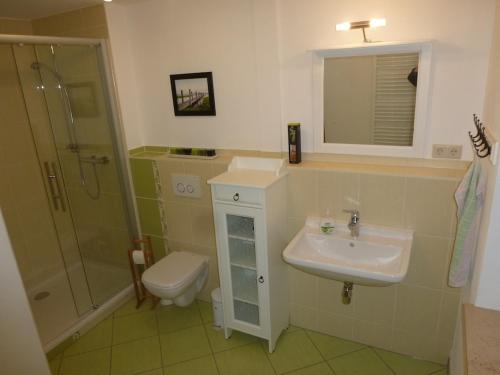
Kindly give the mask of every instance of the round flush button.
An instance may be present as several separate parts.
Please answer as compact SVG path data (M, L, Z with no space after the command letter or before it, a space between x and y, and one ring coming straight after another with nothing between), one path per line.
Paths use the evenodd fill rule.
M184 193L186 189L184 184L180 183L179 182L176 186L177 191L181 193Z
M186 189L188 193L193 193L194 191L194 189L192 185L188 185L187 184Z

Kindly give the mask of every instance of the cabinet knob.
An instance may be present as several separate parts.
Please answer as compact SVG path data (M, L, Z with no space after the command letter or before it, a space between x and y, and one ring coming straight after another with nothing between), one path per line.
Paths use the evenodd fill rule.
M236 201L240 200L239 199L239 193L235 193L233 196L233 200Z
M264 279L263 276L260 276L258 279L259 283L264 283Z

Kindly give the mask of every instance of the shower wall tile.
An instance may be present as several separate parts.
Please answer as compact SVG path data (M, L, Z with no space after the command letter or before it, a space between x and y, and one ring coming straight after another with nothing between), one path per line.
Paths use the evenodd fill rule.
M390 174L374 170L372 174L366 170L345 168L338 170L323 164L321 169L298 167L289 168L287 232L290 240L304 224L305 216L324 214L328 208L338 222L347 222L348 216L341 212L342 208L360 208L362 221L374 224L410 228L415 230L414 245L408 276L401 285L388 287L368 287L355 285L352 304L344 305L341 301L342 283L317 277L289 267L291 324L394 351L444 363L450 349L459 303L459 290L447 287L446 283L453 237L453 220L456 210L452 195L460 177L451 178L433 171L433 177L407 177L403 168L400 176L392 170ZM166 215L167 230L166 238L171 251L190 251L210 256L210 279L201 295L203 299L210 299L209 293L218 283L216 247L214 239L210 189L204 182L211 177L226 171L230 157L223 156L211 161L195 161L169 158L157 154L150 158L157 163L162 187L161 199ZM171 174L193 174L201 177L203 184L202 199L179 197L172 193Z
M77 37L102 38L108 38L108 32L104 8L101 4L90 7L37 19L32 21L33 31L35 35L45 35L56 36Z
M4 18L0 18L0 34L12 34L29 35L33 35L33 28L32 23L28 20L23 20Z

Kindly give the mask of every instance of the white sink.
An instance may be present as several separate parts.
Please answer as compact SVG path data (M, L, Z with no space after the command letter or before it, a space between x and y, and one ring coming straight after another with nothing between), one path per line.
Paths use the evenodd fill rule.
M413 231L372 225L361 225L359 238L353 239L346 225L337 225L333 234L324 234L320 231L319 218L308 218L305 225L284 250L283 257L286 262L299 269L319 276L344 282L373 286L383 286L401 282L407 274L413 238Z

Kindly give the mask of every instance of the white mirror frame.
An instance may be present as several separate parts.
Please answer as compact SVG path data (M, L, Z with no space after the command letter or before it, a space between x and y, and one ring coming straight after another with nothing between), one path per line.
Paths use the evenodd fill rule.
M432 41L417 41L413 42L386 42L344 46L328 49L312 50L313 76L313 118L314 140L314 151L318 153L328 153L404 157L423 157L426 137L428 131L427 127L431 65ZM324 104L323 100L324 87L324 59L331 57L340 57L374 55L401 53L410 53L412 52L419 53L418 76L418 82L416 95L413 146L395 146L356 144L324 143Z

